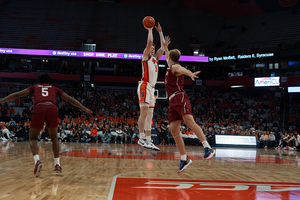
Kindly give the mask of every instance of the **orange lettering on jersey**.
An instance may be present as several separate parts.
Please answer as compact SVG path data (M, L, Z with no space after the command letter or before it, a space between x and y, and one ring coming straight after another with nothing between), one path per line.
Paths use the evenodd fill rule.
M153 58L152 57L152 61L155 65L157 61Z

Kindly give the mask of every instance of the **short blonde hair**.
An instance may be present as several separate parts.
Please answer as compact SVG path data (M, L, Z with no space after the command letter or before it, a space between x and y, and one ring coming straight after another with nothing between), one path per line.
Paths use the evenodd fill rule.
M177 63L178 62L181 55L181 53L178 49L174 49L170 51L169 55L172 61L176 62Z

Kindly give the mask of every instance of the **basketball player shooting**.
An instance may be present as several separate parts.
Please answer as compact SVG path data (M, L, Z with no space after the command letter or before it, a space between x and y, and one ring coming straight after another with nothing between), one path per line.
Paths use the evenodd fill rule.
M152 32L153 28L148 28L144 26L147 31L148 29L148 36L146 48L144 50L142 60L142 67L143 73L142 78L138 86L138 92L140 111L140 115L138 120L138 124L140 136L139 141L138 139L138 144L146 148L155 150L159 151L160 149L153 144L151 140L151 123L153 115L153 111L155 106L155 101L154 92L158 74L158 69L157 62L162 56L164 52L164 44L163 46L164 38L162 29L159 23L157 27L155 27L158 32L160 36L161 46L155 54L155 46L153 43L153 34ZM144 134L144 130L146 134L146 138Z
M36 177L40 176L43 164L39 159L39 154L38 156L39 149L37 143L37 139L41 129L42 129L45 121L49 132L52 143L52 147L54 155L54 171L58 173L63 171L60 165L59 152L59 144L57 136L57 132L58 122L57 118L58 114L58 109L55 104L55 100L56 96L58 96L89 114L92 114L92 111L88 109L79 102L68 95L61 90L49 84L52 79L50 75L44 73L37 76L36 80L38 84L30 87L21 91L13 93L6 97L0 100L0 104L21 97L32 94L33 105L34 105L32 118L29 133L29 138L30 146L33 156L35 164L34 173Z
M180 134L180 128L182 119L188 127L195 133L198 138L202 143L204 147L205 152L204 159L209 159L215 154L215 150L212 149L206 139L201 128L196 124L192 114L192 110L189 99L183 88L184 80L184 75L189 76L194 82L196 77L197 79L200 71L194 72L194 73L181 66L178 62L181 54L180 50L174 49L169 52L168 47L169 42L170 44L170 38L166 36L164 46L165 44L165 53L168 66L165 77L165 84L167 93L169 100L169 120L171 133L175 141L181 156L181 160L180 164L179 169L177 173L183 172L192 162L186 155L184 142Z

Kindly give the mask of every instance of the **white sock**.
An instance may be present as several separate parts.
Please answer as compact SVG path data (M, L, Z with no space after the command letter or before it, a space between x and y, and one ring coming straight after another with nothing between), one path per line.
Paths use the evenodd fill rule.
M145 139L145 137L144 133L140 133L140 139Z
M36 165L36 163L39 159L39 155L38 154L33 156L35 163Z
M146 136L146 141L149 142L151 141L151 136Z
M205 142L202 142L204 148L210 148L211 150L211 147L207 141L203 141Z
M56 164L60 165L60 157L56 158L54 158L55 160L55 166Z
M181 160L186 161L187 159L186 153L185 155L181 155Z

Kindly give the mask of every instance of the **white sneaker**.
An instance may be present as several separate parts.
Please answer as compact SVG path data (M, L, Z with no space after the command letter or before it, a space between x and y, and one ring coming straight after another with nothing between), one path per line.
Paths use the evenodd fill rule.
M152 143L153 142L147 142L146 140L144 147L150 149L158 151L159 151L161 150Z
M144 147L146 142L146 140L144 139L139 138L138 143L140 146Z

